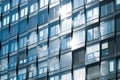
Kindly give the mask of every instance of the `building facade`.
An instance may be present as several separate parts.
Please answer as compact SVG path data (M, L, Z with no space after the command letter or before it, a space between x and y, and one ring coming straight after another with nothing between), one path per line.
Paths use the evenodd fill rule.
M0 0L0 80L120 80L120 0Z

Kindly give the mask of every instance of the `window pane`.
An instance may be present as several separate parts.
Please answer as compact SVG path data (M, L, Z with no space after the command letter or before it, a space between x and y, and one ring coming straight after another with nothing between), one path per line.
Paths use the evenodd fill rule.
M18 47L17 46L17 40L14 40L10 41L10 52L12 52L16 51Z
M50 4L55 3L56 2L60 0L50 0Z
M4 44L6 45L2 45L2 54L1 55L9 54L8 53L8 47L9 49L8 44Z
M4 71L4 70L8 69L8 59L6 58L2 59L0 61L0 71Z
M10 37L16 36L18 32L18 25L13 25L15 26L11 26L10 31Z
M108 61L102 61L101 64L101 75L103 76L108 75Z
M19 34L21 34L27 31L27 25L28 27L27 23L27 19L23 19L25 20L19 21L19 25L18 30L19 28Z
M84 4L84 0L73 0L73 5L74 9L83 5Z
M36 31L32 31L34 32L31 32L29 36L28 43L30 45L37 42L37 35Z
M61 8L60 11L61 17L64 17L66 14L71 12L72 10L72 6L70 0L68 0L68 3L67 1L65 2L63 1L64 6L63 4Z
M119 27L120 20L120 16L117 16L116 21L116 28L117 32L120 31L120 25Z
M39 74L43 74L47 72L47 61L43 61L45 62L41 62L38 64Z
M19 59L18 57L19 61L19 65L26 63L27 59L26 57L26 53L21 53L23 54L19 55Z
M87 80L90 80L99 79L100 73L100 69L99 71L100 67L99 65L93 65L95 66L91 66L87 68Z
M81 69L74 70L74 80L85 80L85 68L79 68Z
M38 57L40 57L38 58L43 57L48 55L48 48L47 43L43 43L42 45L41 43L39 47L38 45L38 51L37 49L38 53Z
M76 46L81 44L81 46L83 42L84 44L85 40L85 31L83 30L79 30L75 32L73 32L72 47L72 48L76 47Z
M37 27L38 21L38 16L36 15L33 16L29 18L28 26L28 30L32 29L36 27Z
M44 6L48 5L48 0L40 0L40 8L44 7Z
M12 0L12 7L16 7L14 6L18 5L19 1L20 0Z
M0 79L3 80L7 80L8 78L8 76L6 75L1 75Z
M79 48L77 51L73 51L72 55L73 53L73 66L76 66L85 64L85 50L83 49L79 50Z
M69 49L71 46L71 37L65 37L67 38L63 38L61 41L61 48L62 50Z
M4 12L8 11L10 8L10 3L8 3L4 5Z
M49 17L49 20L52 20L58 17L59 15L59 5L56 6L51 8L50 7L49 15L50 13Z
M70 17L69 19L62 20L61 25L61 32L64 32L71 29L71 25L72 21Z
M103 5L101 8L101 16L103 16L107 14L107 5Z
M59 69L59 57L54 57L50 59L49 60L49 71L53 71Z
M106 20L101 22L100 25L101 36L103 36L107 34L109 34L113 32L114 32L114 19L109 19L111 20Z
M113 2L112 2L108 4L108 14L112 13L114 11L114 7Z
M101 6L101 16L104 16L109 14L113 12L114 10L113 2L109 2L111 3L103 4L105 5Z
M72 78L71 73L66 73L68 74L64 74L61 76L61 80L72 80Z
M87 31L87 41L89 41L93 40L93 35L94 37L93 32L93 30L91 29Z
M19 48L22 48L26 46L27 44L27 37L25 36L23 37L21 37L19 41Z
M54 77L50 77L50 80L60 80L59 76L52 76Z
M27 73L26 68L22 68L24 69L20 69L18 72L18 79L21 80L25 79L26 77L26 71Z
M5 29L3 29L2 32L3 36L2 34L2 41L3 41L9 38L9 29L7 28Z
M88 3L92 2L92 0L87 0L87 4Z
M42 40L47 39L48 35L48 28L43 28L45 29L40 29L39 32L39 40Z
M57 22L50 24L50 37L52 37L58 35L60 33L59 24L60 23Z
M61 69L63 67L67 67L71 65L72 61L72 54L71 53L67 53L63 55L61 55L60 59L60 63Z
M94 28L94 39L98 39L99 37L99 32L100 32L98 27Z
M30 8L30 13L32 13L38 10L38 5L39 4L35 3L31 5Z
M24 7L26 8L21 9L20 15L22 15L19 17L23 17L27 15L28 13L28 7Z
M108 55L108 42L104 42L106 43L102 43L102 56L104 56Z
M99 28L97 27L90 29L87 30L87 41L92 41L99 38Z
M28 61L35 60L36 58L36 52L37 52L36 48L31 48L33 49L28 50Z
M119 71L120 69L120 60L119 58L117 63L119 63L117 65Z
M12 56L11 58L10 56L9 63L9 67L12 68L10 67L15 67L17 64L17 56Z
M99 43L85 47L87 48L86 51L86 64L92 63L98 61L99 61L100 51L100 47Z
M110 61L109 64L109 71L112 72L114 71L114 61Z
M48 22L48 9L45 9L41 11L40 12L38 16L39 18L39 22L38 20L39 25L40 25L44 24Z
M73 14L73 23L74 27L79 27L77 26L81 25L85 23L85 16L84 11L80 11L82 12L77 12Z
M120 0L116 0L116 3L117 5L120 4Z
M55 39L57 40L50 41L49 45L49 49L50 53L54 53L58 51L59 51L59 39Z
M92 9L88 9L87 12L87 22L92 20L93 19L98 18L99 14L99 7L95 7L97 6L93 7Z
M28 68L28 77L30 78L36 76L36 64L31 64Z

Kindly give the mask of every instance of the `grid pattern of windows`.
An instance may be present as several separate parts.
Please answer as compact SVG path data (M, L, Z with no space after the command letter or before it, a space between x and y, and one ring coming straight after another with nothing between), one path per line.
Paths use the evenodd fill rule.
M0 80L120 80L120 0L0 0Z

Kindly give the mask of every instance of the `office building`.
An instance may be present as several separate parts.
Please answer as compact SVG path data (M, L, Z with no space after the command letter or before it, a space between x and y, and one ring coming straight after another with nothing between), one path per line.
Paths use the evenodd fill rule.
M120 0L0 0L0 80L120 80Z

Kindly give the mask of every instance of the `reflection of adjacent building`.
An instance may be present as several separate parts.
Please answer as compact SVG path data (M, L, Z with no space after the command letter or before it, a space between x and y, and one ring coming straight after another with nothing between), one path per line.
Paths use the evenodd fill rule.
M119 77L120 65L120 34L120 0L3 0L2 2L0 1L0 80L119 80L120 76Z

